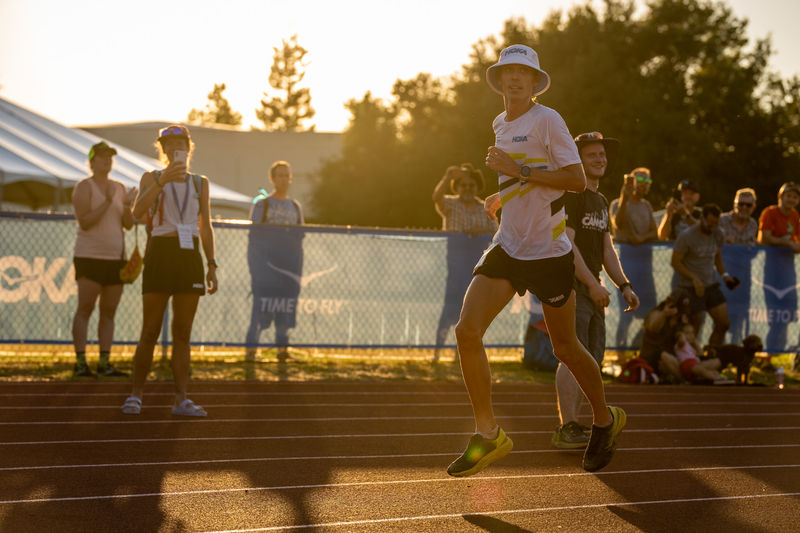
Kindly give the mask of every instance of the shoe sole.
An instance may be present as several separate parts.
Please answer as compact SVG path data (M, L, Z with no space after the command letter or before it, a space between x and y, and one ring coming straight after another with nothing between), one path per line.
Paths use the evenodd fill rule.
M554 447L561 449L576 449L583 448L587 447L589 442L588 439L584 442L578 442L572 443L558 439L557 435L553 435L551 442Z
M484 469L494 462L498 461L507 455L513 448L513 441L506 436L506 439L494 450L483 457L471 468L467 470L459 472L448 472L448 474L454 477L465 477L473 475Z

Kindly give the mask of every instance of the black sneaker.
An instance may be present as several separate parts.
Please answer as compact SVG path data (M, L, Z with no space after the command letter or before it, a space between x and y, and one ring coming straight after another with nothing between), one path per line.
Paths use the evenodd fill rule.
M455 461L448 466L447 473L452 476L459 477L469 476L477 473L491 464L507 455L513 449L513 442L506 435L503 430L498 428L498 436L494 439L488 439L477 433L472 436L464 453Z
M96 369L98 376L107 377L126 377L130 375L125 372L121 371L117 369L110 363L104 365L99 365Z
M76 377L95 377L88 365L85 363L76 363L74 367L73 376Z
M615 451L617 438L626 424L626 414L621 408L610 406L608 408L612 417L612 422L609 426L605 427L592 426L591 437L583 458L583 468L588 471L593 472L601 469L610 463Z
M585 426L581 425L574 421L571 421L566 424L559 426L555 431L552 437L551 442L555 447L563 449L570 449L585 448L589 442L589 428Z

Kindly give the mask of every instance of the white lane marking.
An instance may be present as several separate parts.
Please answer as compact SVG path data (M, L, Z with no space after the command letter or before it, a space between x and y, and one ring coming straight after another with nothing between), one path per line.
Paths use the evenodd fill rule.
M91 439L73 440L0 442L0 446L62 445L69 444L106 444L139 443L180 442L233 441L290 440L311 439L368 438L410 438L452 436L470 436L472 432L431 432L427 433L386 433L301 435L236 436L214 437L149 438L123 439ZM697 433L720 432L775 431L795 431L800 430L800 426L779 427L771 426L761 427L736 427L678 428L626 429L624 434L639 433ZM553 430L514 430L510 435L551 435Z
M232 404L203 404L203 408L285 408L366 407L370 408L391 407L411 408L416 407L470 407L469 402L413 402L391 403L276 403ZM104 409L119 409L119 405L112 404L110 405L54 405L32 406L0 406L0 410L31 410ZM748 401L729 401L711 402L703 401L702 406L712 405L781 406L787 406L786 401L764 402L755 403ZM624 402L612 402L619 406L628 406L639 405L648 406L652 405L663 406L695 406L696 402ZM547 402L493 402L493 406L552 407L555 402L549 401ZM147 404L147 407L156 408L173 408L173 403L167 404Z
M271 491L345 488L369 486L468 482L554 478L591 477L600 476L692 472L767 469L776 469L799 468L800 464L790 464L786 465L747 465L679 468L649 469L614 471L540 474L486 475L478 477L462 478L449 477L349 482L291 485L264 487L246 487L181 491L83 496L24 499L0 501L1 504L48 503L68 501L105 500L150 497L175 496L230 493L254 491Z
M416 421L433 420L459 420L466 419L473 420L473 415L451 416L415 416L347 417L305 417L283 418L247 418L229 419L199 418L182 419L176 418L153 420L132 419L128 420L109 420L61 421L57 420L49 421L28 421L0 422L0 426L59 425L92 425L96 426L109 425L146 424L171 424L248 423L303 422L383 421L395 421L412 420ZM764 417L768 416L785 417L800 416L800 412L779 412L765 413L761 412L733 413L725 412L718 413L627 413L628 419L677 417L675 418L700 417ZM495 418L506 420L537 419L557 419L555 414L547 415L516 415L508 416L500 415Z
M51 465L0 467L0 472L17 471L62 470L69 469L137 467L148 466L168 466L197 464L201 465L235 463L328 460L399 459L403 458L456 457L462 452L458 451L448 452L399 454L342 455L320 456L302 456L208 459L173 461L151 461L147 462ZM676 451L699 450L739 449L800 448L800 444L772 444L738 445L692 446L617 448L617 451ZM510 454L536 454L565 453L560 449L539 449L535 450L513 450Z
M192 389L192 394L206 396L278 396L282 397L291 396L412 396L425 395L448 396L467 396L466 391L437 391L433 390L411 391L240 391L205 391ZM117 397L129 393L129 384L126 389L118 392L60 392L56 391L44 393L0 393L0 397ZM724 395L719 389L713 389L720 392L700 392L686 393L674 391L654 391L649 389L641 392L605 391L607 396L642 396L684 397L695 399L702 396L717 397ZM513 392L493 391L492 396L540 396L555 397L555 390L548 391L527 391ZM735 394L736 399L773 397L777 394L784 398L786 391L777 392L769 390L762 394L750 393L743 393ZM174 392L164 391L147 392L145 396L174 396ZM799 398L800 394L793 394ZM790 396L793 391L788 391Z
M483 512L468 512L447 514L415 516L322 523L265 527L263 528L209 531L204 533L244 533L318 528L348 526L383 524L387 523L462 518L469 516L488 516L542 512L569 511L587 509L617 507L631 507L645 505L686 503L736 500L758 498L768 498L798 496L800 492L791 493L756 494L746 495L695 498L686 498L666 500L654 500L634 502L608 502L595 504L503 510Z

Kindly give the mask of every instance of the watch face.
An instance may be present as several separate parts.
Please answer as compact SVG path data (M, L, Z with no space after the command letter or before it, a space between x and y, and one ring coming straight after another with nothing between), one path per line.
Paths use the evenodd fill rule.
M529 177L530 175L530 167L524 165L521 167L520 174L523 177Z

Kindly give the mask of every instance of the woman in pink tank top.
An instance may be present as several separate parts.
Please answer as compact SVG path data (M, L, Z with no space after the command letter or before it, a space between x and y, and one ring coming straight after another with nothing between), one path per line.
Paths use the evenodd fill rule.
M136 187L127 192L123 184L109 178L113 156L118 152L103 141L91 147L88 157L92 174L75 185L72 197L73 207L78 226L74 257L75 276L78 288L78 302L72 325L72 335L76 355L75 376L86 377L94 376L86 361L85 355L89 320L99 299L98 338L100 355L97 371L98 376L124 376L128 374L118 370L109 362L114 330L114 316L123 291L120 269L124 266L124 229L130 229L134 222L130 207L136 195Z

